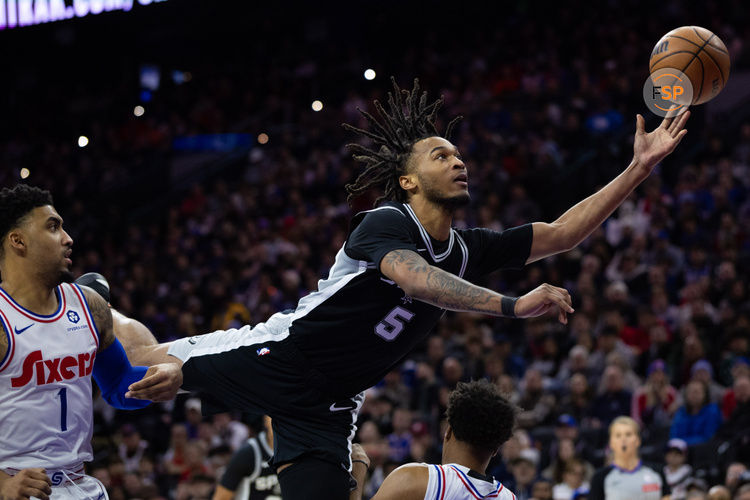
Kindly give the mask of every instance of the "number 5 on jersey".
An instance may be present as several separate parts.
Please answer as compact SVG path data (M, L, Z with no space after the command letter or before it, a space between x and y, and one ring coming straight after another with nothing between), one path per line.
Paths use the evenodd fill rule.
M397 306L388 313L374 328L375 333L386 341L393 341L401 332L409 321L414 317L415 313L412 312L400 306Z

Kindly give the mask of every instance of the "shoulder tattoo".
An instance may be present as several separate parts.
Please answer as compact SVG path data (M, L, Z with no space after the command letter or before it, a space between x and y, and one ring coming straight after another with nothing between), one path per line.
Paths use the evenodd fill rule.
M115 339L113 331L113 320L111 311L108 304L99 294L85 286L80 287L84 292L92 316L100 335L100 350L106 349Z

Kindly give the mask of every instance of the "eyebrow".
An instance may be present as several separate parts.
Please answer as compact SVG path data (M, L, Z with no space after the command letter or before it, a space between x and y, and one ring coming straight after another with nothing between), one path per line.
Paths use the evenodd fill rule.
M434 147L430 152L430 156L433 153L438 150L445 149L452 149L446 146L436 146L438 147ZM455 150L456 154L460 154L457 148L454 147L453 150L454 152Z
M47 220L48 224L51 220L52 221L59 223L61 226L63 222L63 221L61 217L55 216L50 216Z

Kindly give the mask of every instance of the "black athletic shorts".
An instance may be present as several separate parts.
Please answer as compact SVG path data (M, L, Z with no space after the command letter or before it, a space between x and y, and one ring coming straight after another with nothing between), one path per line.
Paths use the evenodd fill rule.
M257 328L244 327L238 330L221 331L174 341L168 352L183 361L183 388L190 391L200 391L204 397L204 414L235 410L271 415L274 434L274 452L273 465L277 466L303 458L317 458L340 466L347 471L351 470L351 443L356 430L356 417L364 399L364 392L350 398L336 399L321 389L326 386L321 374L306 367L304 359L294 345L288 333L279 335L267 329L268 324L260 324Z

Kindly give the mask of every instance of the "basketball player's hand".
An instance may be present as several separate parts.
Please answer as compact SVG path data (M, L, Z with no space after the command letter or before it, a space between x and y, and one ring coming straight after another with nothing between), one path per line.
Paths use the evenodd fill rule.
M142 379L130 385L125 396L131 398L149 400L156 402L168 401L174 398L182 384L183 378L181 369L177 364L171 363L164 363L151 366Z
M636 131L634 141L634 161L643 169L645 175L649 175L654 166L675 149L687 132L684 127L690 115L690 111L686 111L675 118L666 117L656 129L649 133L645 132L645 121L642 115L637 115Z
M515 305L515 315L519 318L524 318L541 316L555 307L559 308L558 319L562 324L567 324L567 314L574 312L570 295L566 289L553 286L545 283L523 296L519 297Z
M352 443L351 461L363 461L366 468L369 468L370 462L369 458L362 445L357 443Z
M51 482L42 468L29 468L22 470L14 476L4 479L0 485L0 500L27 500L31 497L35 497L43 500L48 500L51 493Z

